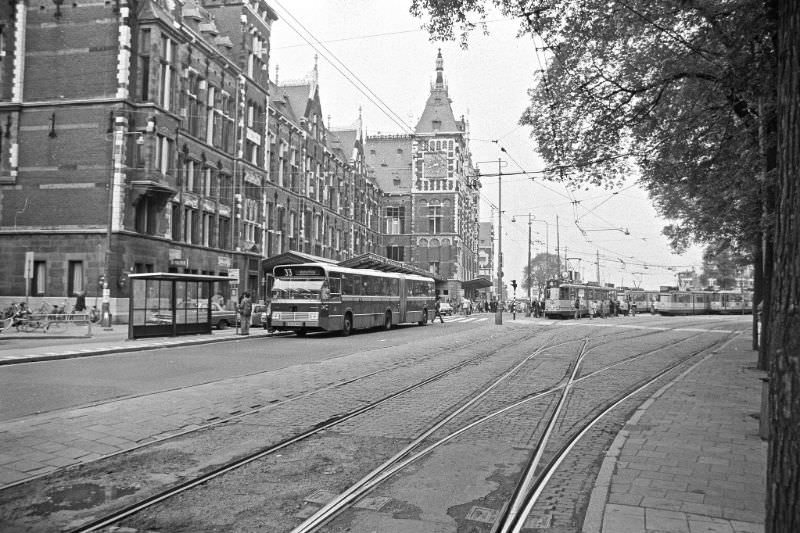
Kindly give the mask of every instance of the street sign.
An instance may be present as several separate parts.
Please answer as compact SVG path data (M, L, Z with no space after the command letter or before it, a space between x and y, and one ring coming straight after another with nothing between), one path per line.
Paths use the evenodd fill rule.
M34 270L33 266L34 260L34 251L29 251L25 253L24 274L24 279L32 279Z

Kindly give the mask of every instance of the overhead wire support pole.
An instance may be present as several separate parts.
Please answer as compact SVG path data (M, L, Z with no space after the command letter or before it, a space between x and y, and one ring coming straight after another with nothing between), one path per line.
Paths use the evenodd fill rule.
M495 315L495 325L502 325L503 304L502 300L503 290L503 264L502 241L502 160L498 158L498 242L498 296L497 307ZM502 147L500 151L505 151Z
M530 318L531 314L531 293L532 277L531 254L531 237L532 217L530 212L528 215L528 244L527 275L527 303L525 316Z

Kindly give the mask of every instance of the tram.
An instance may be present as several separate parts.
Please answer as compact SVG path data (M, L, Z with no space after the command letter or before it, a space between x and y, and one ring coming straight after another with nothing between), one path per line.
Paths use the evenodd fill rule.
M544 316L570 318L574 317L576 311L575 306L576 298L579 302L579 316L587 316L592 301L597 302L599 307L600 301L607 303L609 299L617 300L617 289L610 286L601 286L597 284L576 282L571 280L564 280L552 279L547 282Z
M711 310L711 303L713 291L694 291L680 290L676 287L668 287L664 286L659 293L655 306L655 311L662 315L689 315L708 314Z
M723 314L748 314L752 313L752 305L753 291L721 290L713 293L711 298L710 309L710 313Z
M648 313L655 314L655 305L659 292L657 291L647 290L639 288L627 288L620 291L620 297L624 297L628 304L629 308L636 307L636 313L650 312Z

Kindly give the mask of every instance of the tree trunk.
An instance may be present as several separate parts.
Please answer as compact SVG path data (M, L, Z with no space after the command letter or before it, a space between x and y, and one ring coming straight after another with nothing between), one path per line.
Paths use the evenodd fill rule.
M778 45L777 114L779 118L778 139L778 206L777 210L774 253L775 265L772 287L772 316L770 320L770 439L768 452L766 532L771 533L800 531L800 333L800 221L800 4L795 0L778 0Z

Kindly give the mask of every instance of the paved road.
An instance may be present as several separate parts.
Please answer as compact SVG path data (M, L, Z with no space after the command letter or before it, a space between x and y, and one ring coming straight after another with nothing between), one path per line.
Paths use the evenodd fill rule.
M0 433L0 487L78 464L100 468L101 492L113 500L130 491L128 475L111 475L126 464L121 458L110 471L99 458L138 448L135 461L149 477L157 475L159 484L207 467L270 439L278 439L305 424L327 419L397 386L402 377L432 371L481 349L492 348L532 334L543 336L617 335L675 330L676 338L730 331L745 324L747 319L641 317L600 321L549 321L506 317L505 326L495 327L492 315L473 315L422 328L402 328L389 332L376 331L347 338L328 335L231 340L200 347L173 348L5 366L0 367L0 378L9 384L30 378L34 383L22 393L40 404L44 412L16 417L4 413ZM0 492L0 525L9 506L25 509L31 522L44 504L36 495L46 495L47 501L62 501L60 518L85 514L84 504L74 500L74 485L51 476L29 484L30 496L20 497L26 486ZM416 422L393 411L385 422L377 423L369 439L402 438ZM219 432L206 432L200 437L186 437L151 446L146 445L250 410L257 414L245 418L250 423L221 426ZM435 418L443 396L459 392L459 387L450 385L435 395L422 395L418 400L431 406L408 405L409 414L423 414ZM73 406L64 406L55 395L36 398L43 390L62 387ZM562 515L550 512L551 519L569 524L576 520L573 509L564 508ZM318 489L335 479L336 469L319 465L324 475ZM371 389L345 385L356 376L367 376ZM585 452L588 463L597 466L604 449ZM83 397L72 384L73 379L94 386ZM370 446L352 450L366 458L382 448ZM136 477L138 490L155 480ZM590 468L576 463L574 470L583 474ZM302 507L303 499L314 490L296 494ZM229 433L222 446L213 440ZM321 458L337 456L322 449ZM531 377L547 375L541 367ZM168 472L164 468L173 465L179 469ZM478 371L472 379L485 379ZM513 356L513 349L502 356Z

